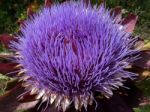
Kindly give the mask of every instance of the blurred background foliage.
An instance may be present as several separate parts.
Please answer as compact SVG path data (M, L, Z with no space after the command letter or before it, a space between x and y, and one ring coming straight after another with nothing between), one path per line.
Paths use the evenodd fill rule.
M23 17L26 16L26 7L34 1L32 0L0 0L0 33L11 33L15 32L15 31L17 28L18 27L17 20L21 18L25 18Z

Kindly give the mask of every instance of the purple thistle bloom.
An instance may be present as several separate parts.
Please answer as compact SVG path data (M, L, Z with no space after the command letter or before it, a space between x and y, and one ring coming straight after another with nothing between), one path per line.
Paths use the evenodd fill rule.
M66 3L54 5L50 8L43 8L39 13L35 15L31 18L26 21L24 27L20 28L22 33L19 37L18 43L13 45L18 54L16 57L17 62L23 67L20 74L24 72L22 78L25 82L25 84L31 93L37 93L37 99L41 98L45 101L49 101L51 105L54 101L57 108L62 108L64 112L68 106L72 103L74 103L76 110L81 109L82 105L87 109L87 105L91 105L94 99L94 93L98 92L108 98L113 95L113 91L121 86L123 86L123 82L128 78L132 79L136 74L126 71L125 69L131 62L135 60L133 56L137 51L132 49L134 45L134 41L131 37L131 34L128 33L119 28L120 25L113 16L110 15L110 11L106 9L103 5L98 8L94 8L90 6L86 6L80 2L66 2Z

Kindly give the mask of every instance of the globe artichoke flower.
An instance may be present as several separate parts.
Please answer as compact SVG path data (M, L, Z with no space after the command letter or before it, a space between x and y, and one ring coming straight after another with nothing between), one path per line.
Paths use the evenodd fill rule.
M115 15L115 13L111 14L111 10L106 9L105 4L98 7L94 7L90 5L86 5L82 2L69 1L64 3L52 5L51 7L45 7L40 10L39 13L34 14L27 19L27 20L23 22L23 26L20 28L20 32L17 37L16 36L17 41L13 41L11 45L11 49L15 52L15 61L18 65L17 66L19 69L18 77L26 91L19 96L23 96L27 93L30 93L30 95L35 95L35 100L41 100L41 105L46 102L45 110L49 106L54 105L57 111L61 111L66 112L68 109L73 107L75 111L81 111L85 110L88 111L88 107L94 105L96 111L98 107L98 99L111 99L111 97L115 96L116 91L120 91L120 88L125 88L124 83L129 79L133 80L137 77L137 73L132 72L127 70L139 57L139 49L135 49L135 44L138 38L133 38L131 31L128 31L128 27L124 26L122 22L121 24L122 19Z
M24 23L25 25L21 29L21 36L20 34L17 44L15 41L14 46L15 51L17 51L16 59L22 69L20 71L21 78L24 82L24 86L33 94L37 94L37 99L42 98L43 102L47 101L52 105L55 101L55 106L59 109L63 109L63 111L67 111L66 110L72 102L77 110L81 110L83 105L86 110L88 105L92 105L93 101L95 101L94 92L99 92L99 94L108 98L113 95L113 91L121 86L123 86L123 82L128 78L132 79L137 75L124 69L129 66L128 65L135 60L137 52L138 51L133 49L135 39L131 38L131 34L126 32L122 29L120 29L121 25L110 15L110 11L106 9L103 5L98 8L94 8L90 6L86 6L80 2L67 2L62 4L54 5L50 8L43 8L39 13L35 15Z

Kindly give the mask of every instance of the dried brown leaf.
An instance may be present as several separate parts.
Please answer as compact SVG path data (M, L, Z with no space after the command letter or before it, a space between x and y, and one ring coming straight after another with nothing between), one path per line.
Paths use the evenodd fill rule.
M49 7L53 4L53 0L45 0L45 4L44 5L45 7Z
M18 69L14 67L18 64L14 63L0 63L0 72L1 74L5 74L16 71Z
M2 45L3 43L4 47L9 48L10 41L14 40L16 39L12 36L8 34L1 34L0 37L0 41Z

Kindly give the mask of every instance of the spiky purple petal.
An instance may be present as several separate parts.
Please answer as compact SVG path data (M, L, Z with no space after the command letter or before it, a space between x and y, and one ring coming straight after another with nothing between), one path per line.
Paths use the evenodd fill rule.
M89 100L93 100L93 95L95 91L99 92L103 95L110 98L113 94L113 90L118 88L123 85L123 81L128 78L132 78L136 75L125 70L125 68L136 58L132 56L138 51L132 49L134 41L131 37L131 34L119 29L120 24L116 22L115 18L110 16L110 11L106 9L103 5L98 8L88 7L80 2L66 2L66 3L54 5L49 8L48 7L44 8L37 14L31 19L29 19L25 22L25 26L21 28L22 35L20 35L19 41L15 48L19 53L20 58L17 58L18 63L20 63L26 71L25 75L31 77L25 82L30 85L39 89L39 91L44 90L44 93L48 95L57 95L56 99L57 104L61 100L67 101L63 97L69 97L68 99L72 101L79 107L83 105L77 105L78 100L81 100L78 102L85 104Z

